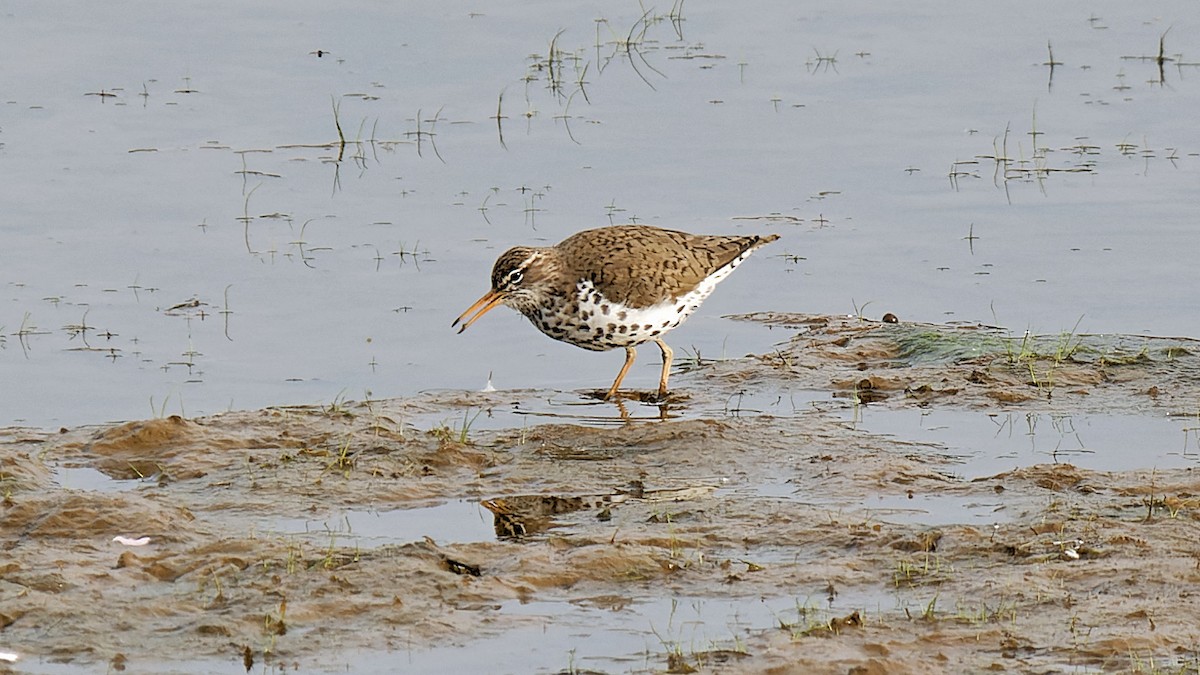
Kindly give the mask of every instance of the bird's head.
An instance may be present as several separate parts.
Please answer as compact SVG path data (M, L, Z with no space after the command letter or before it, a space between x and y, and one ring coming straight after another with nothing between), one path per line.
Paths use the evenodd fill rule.
M544 298L553 289L553 276L557 269L550 249L526 247L515 247L507 251L496 260L491 277L491 290L473 304L453 322L453 326L465 321L460 329L460 333L496 306L503 304L528 315L544 304Z

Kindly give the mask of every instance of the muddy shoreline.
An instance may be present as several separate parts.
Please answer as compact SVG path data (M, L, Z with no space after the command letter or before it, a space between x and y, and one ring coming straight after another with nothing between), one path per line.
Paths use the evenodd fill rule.
M1108 413L1194 419L1200 399L1196 340L1129 336L1015 336L987 327L890 324L829 316L759 315L743 318L778 325L783 342L774 353L715 363L685 364L675 383L682 396L664 409L630 401L623 421L614 406L567 394L578 401L549 414L536 402L563 395L546 392L441 393L412 398L230 413L198 419L172 417L73 430L1 430L0 651L17 654L12 672L163 672L387 671L401 663L418 672L455 658L479 672L828 672L832 673L1134 671L1196 672L1200 667L1199 547L1200 477L1189 464L1113 472L1048 460L985 476L961 476L959 458L945 447L864 431L846 413L858 407ZM483 511L483 534L447 519L394 537L336 525L345 512L397 516L463 504ZM812 392L812 401L766 409L737 405L749 393L764 401L781 390ZM84 488L62 488L63 467L97 471L100 483ZM687 602L732 608L738 621L687 609ZM650 607L677 599L665 621L646 619ZM545 645L529 647L540 628ZM882 495L891 508L869 505Z

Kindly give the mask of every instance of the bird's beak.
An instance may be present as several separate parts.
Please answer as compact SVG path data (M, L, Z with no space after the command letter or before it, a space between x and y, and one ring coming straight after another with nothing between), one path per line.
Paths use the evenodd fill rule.
M461 333L481 317L492 309L501 304L505 298L504 294L495 290L491 290L473 304L461 315L452 323L452 327L457 325L474 312L476 313L465 321L457 333Z

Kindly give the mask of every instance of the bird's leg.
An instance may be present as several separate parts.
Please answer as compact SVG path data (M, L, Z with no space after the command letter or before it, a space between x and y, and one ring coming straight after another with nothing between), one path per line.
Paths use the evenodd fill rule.
M673 350L661 339L656 338L655 341L662 351L663 361L658 394L659 400L665 400L668 391L667 388L669 373L673 358Z
M617 407L621 420L626 423L631 423L632 419L622 399L618 398L613 401Z
M634 362L636 355L636 349L632 346L626 346L626 358L624 364L612 386L604 398L610 400L615 398L620 384Z

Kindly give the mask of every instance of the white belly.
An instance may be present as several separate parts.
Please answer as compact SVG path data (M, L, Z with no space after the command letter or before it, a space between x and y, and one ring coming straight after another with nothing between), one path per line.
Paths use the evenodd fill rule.
M581 281L576 286L577 311L571 313L558 313L541 310L539 315L529 317L537 327L549 336L589 350L600 351L636 345L653 340L683 323L749 253L740 256L702 281L695 289L676 299L668 299L649 307L633 308L609 301L599 294L590 280Z

